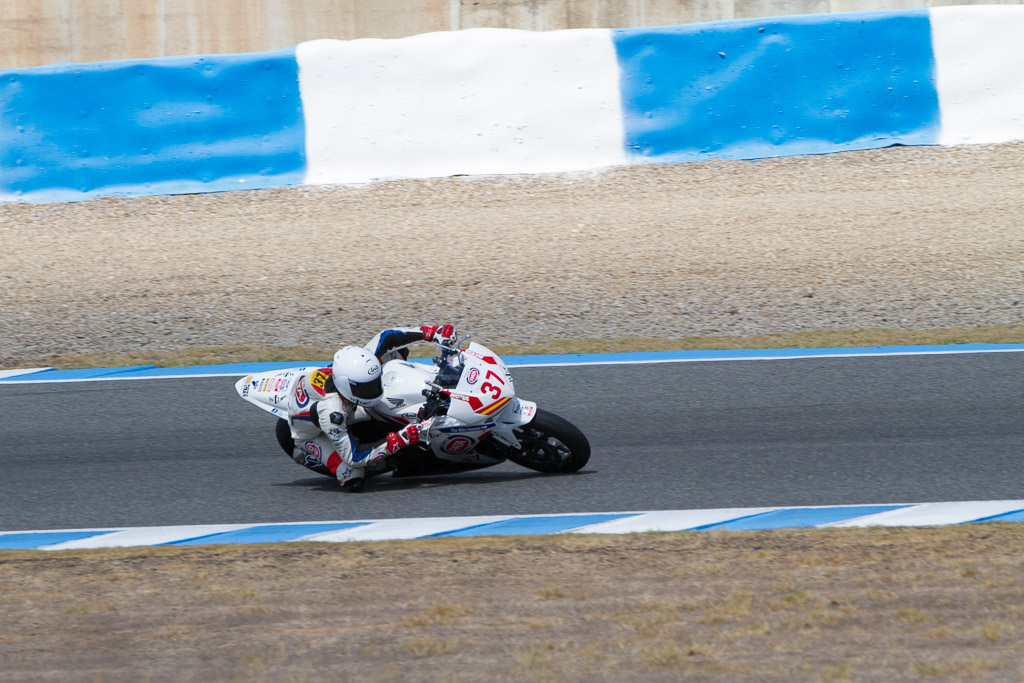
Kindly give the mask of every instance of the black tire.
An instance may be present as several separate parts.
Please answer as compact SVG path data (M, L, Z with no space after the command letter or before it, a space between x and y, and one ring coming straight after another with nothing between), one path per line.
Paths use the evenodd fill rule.
M590 445L586 437L575 425L561 417L548 411L538 409L537 414L531 422L514 431L522 446L521 450L509 454L509 459L519 465L537 471L547 473L569 473L578 471L588 463L590 456Z
M286 420L279 418L276 425L275 433L278 443L287 455L294 460L293 451L294 453L295 443L291 436L290 429ZM326 466L312 467L306 467L312 471L333 478L334 474L329 471Z
M295 446L288 423L285 419L279 418L276 425L275 434L278 442L281 447L288 456L292 457Z

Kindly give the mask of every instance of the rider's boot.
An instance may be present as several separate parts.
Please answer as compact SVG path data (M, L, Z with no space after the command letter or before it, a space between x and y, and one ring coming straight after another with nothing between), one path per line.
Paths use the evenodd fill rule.
M357 492L362 490L365 480L365 468L356 468L350 467L342 463L339 466L335 474L342 487L346 490Z

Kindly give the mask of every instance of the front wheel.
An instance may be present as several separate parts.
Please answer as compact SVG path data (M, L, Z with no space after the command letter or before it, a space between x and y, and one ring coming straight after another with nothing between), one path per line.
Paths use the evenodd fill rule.
M585 435L572 423L557 415L539 408L535 417L529 424L515 430L515 434L522 447L509 455L509 459L519 465L533 470L548 473L569 473L578 471L588 463L590 455L590 445Z

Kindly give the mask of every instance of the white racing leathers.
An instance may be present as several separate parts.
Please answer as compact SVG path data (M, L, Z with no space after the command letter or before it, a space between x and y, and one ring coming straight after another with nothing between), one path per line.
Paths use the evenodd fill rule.
M292 458L299 464L322 473L327 472L334 474L342 485L389 468L387 457L420 437L414 430L411 440L405 432L410 428L389 434L383 443L371 448L358 445L348 432L348 425L371 419L364 410L346 400L336 392L331 368L323 368L310 373L300 375L293 384L288 400L288 424L294 444ZM400 357L400 348L425 339L424 331L419 328L397 328L381 331L365 348L379 359L388 360L393 357Z
M357 452L357 446L346 427L354 422L369 419L359 407L346 401L335 392L326 390L333 387L331 368L324 368L298 378L289 397L288 411L289 415L288 423L295 446L292 456L297 463L320 472L326 470L335 475L341 484L366 476L368 468L372 474L387 469L387 443Z

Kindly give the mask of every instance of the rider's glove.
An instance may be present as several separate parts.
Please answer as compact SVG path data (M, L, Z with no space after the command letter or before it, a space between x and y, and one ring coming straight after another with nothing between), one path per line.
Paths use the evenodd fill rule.
M385 448L385 452L388 456L393 455L398 451L407 446L415 444L425 440L425 437L432 421L428 420L421 423L408 425L399 431L388 434Z
M457 335L455 328L448 323L443 325L424 325L420 327L423 334L424 341L437 341L443 344L449 345L456 339Z

